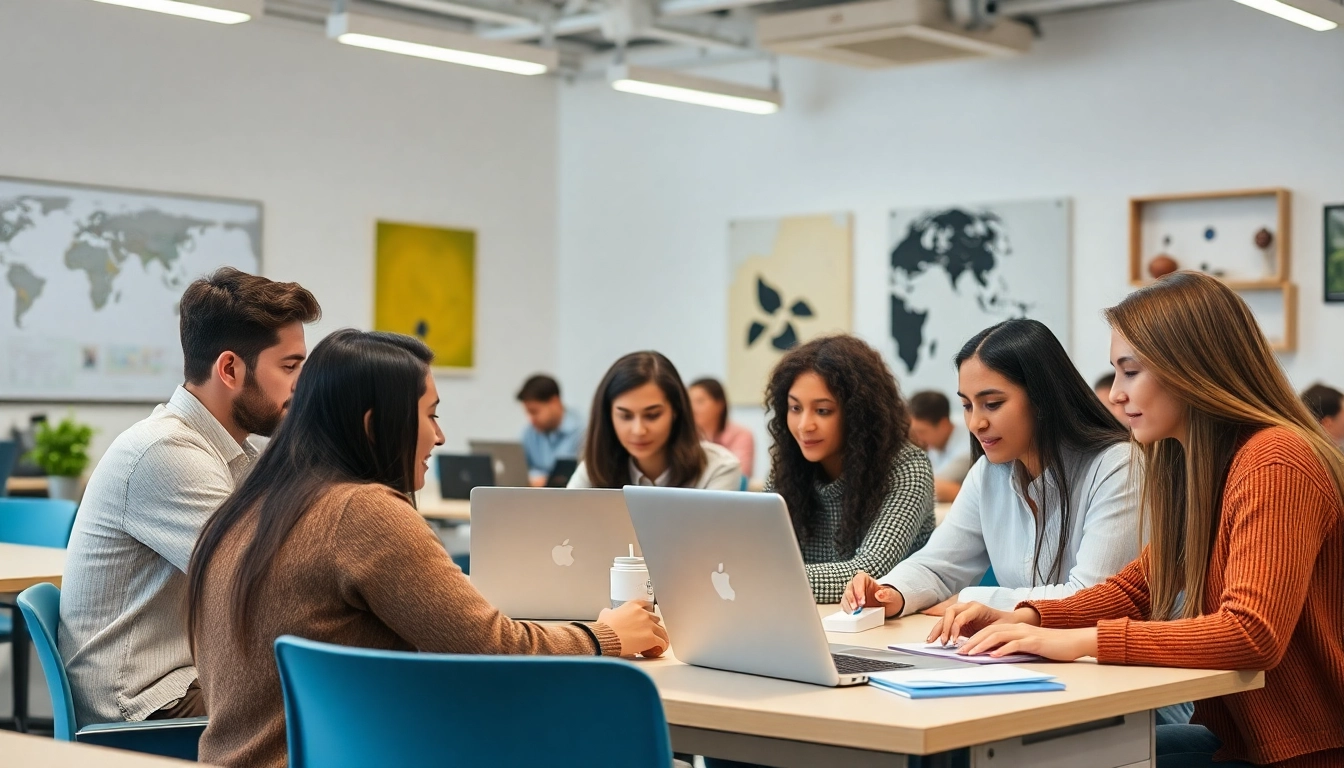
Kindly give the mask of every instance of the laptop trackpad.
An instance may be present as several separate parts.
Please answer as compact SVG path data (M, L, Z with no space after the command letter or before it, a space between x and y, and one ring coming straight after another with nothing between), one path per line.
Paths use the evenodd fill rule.
M832 654L840 654L864 658L908 664L920 669L941 669L954 668L970 662L962 662L954 660L922 656L891 650L831 643L828 648Z

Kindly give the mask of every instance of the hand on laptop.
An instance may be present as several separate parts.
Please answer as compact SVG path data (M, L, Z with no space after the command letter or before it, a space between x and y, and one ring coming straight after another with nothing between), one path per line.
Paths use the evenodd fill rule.
M603 609L598 618L598 622L605 624L616 633L621 642L621 656L632 657L638 654L648 658L658 657L666 650L669 644L668 635L660 619L652 610L652 604L644 601L629 601L614 609Z
M1040 620L1039 614L1033 609L1028 607L1013 611L998 610L977 602L955 603L947 608L928 636L927 642L948 645L963 637L974 635L989 626L997 624L1029 624L1038 627Z
M841 601L841 611L852 612L860 608L883 607L887 618L898 616L904 607L904 599L900 592L891 587L879 584L873 577L860 570L847 587Z

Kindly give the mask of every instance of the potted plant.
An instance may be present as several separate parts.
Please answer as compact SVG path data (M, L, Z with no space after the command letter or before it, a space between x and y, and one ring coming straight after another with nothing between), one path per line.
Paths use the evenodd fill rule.
M72 417L67 417L54 427L48 422L39 423L34 438L34 447L26 457L42 468L48 476L48 494L50 498L78 501L81 493L80 478L89 463L88 449L93 435L93 427L75 422Z

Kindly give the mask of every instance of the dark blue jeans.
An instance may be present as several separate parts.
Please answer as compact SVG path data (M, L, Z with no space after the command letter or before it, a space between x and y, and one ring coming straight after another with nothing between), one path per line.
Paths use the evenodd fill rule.
M1240 761L1224 762L1214 762L1213 755L1221 746L1221 740L1204 726L1188 724L1184 725L1159 725L1156 729L1156 742L1157 768L1255 768L1252 764Z

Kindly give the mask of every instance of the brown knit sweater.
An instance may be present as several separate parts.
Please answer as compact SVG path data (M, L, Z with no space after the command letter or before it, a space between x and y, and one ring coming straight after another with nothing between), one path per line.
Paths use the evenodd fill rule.
M336 485L303 516L288 536L253 599L249 631L240 646L232 630L229 600L235 568L257 525L254 511L224 539L207 569L194 658L210 721L200 741L200 761L226 766L284 766L287 761L286 731L280 684L273 652L274 639L284 634L355 647L468 654L594 654L619 655L619 639L607 625L539 625L509 620L485 601L453 563L429 527L404 497L381 485Z
M1286 429L1272 428L1255 433L1234 455L1224 491L1219 528L1208 571L1203 615L1192 619L1151 621L1147 573L1148 551L1110 580L1062 600L1027 602L1040 613L1044 628L1098 627L1098 659L1101 663L1266 671L1263 689L1196 702L1194 722L1207 726L1224 744L1216 758L1295 768L1344 766L1344 508L1330 477L1306 443Z

